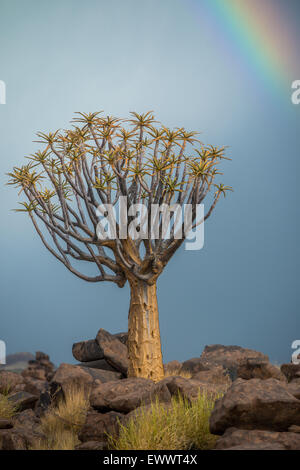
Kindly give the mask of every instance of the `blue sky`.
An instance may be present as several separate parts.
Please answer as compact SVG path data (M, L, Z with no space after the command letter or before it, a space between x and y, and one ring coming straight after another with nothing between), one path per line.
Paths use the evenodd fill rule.
M7 104L0 106L1 302L0 338L6 342L8 352L45 350L56 363L72 361L71 348L73 342L94 337L101 327L113 332L126 331L129 300L129 287L121 289L110 283L90 284L75 278L44 249L26 216L10 211L17 206L17 191L5 185L7 172L38 148L33 142L36 131L48 131L66 127L76 111L92 112L102 109L108 114L125 117L133 110L140 112L154 109L157 119L170 127L180 126L202 132L201 138L206 144L229 145L228 154L233 160L224 165L224 183L234 187L234 192L221 201L205 227L205 247L199 252L179 251L170 263L158 282L159 309L164 360L182 360L200 355L206 343L236 344L260 350L277 362L290 361L292 341L300 338L299 301L299 140L300 106L292 105L290 83L275 93L271 76L269 84L237 49L237 45L220 32L216 38L209 27L215 19L208 17L207 1L159 0L97 0L55 0L46 3L35 0L0 0L0 79L7 83ZM300 14L297 2L289 0L286 19L294 28L295 16ZM295 46L299 44L299 33L294 33ZM193 3L199 7L197 17Z

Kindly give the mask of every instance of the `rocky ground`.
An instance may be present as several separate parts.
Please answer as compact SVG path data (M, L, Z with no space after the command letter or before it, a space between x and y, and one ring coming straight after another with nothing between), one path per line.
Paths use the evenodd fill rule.
M219 436L215 449L257 449L300 450L300 365L284 364L280 368L271 364L267 356L259 352L235 346L226 346L218 345L206 346L200 357L191 359L182 363L175 361L165 364L166 377L156 384L152 380L127 378L127 334L123 333L112 335L101 328L95 339L73 344L73 353L78 365L62 364L56 369L46 354L37 351L35 359L29 360L27 368L20 374L5 370L0 370L0 394L6 394L9 401L18 406L18 412L10 419L0 419L0 449L5 450L30 449L34 444L35 440L43 437L39 429L40 420L51 404L63 397L70 384L84 386L89 394L90 405L85 422L79 433L80 443L76 449L105 449L107 445L106 438L107 433L118 433L118 422L125 423L140 406L149 404L156 398L168 407L172 397L179 392L191 402L195 400L200 390L216 396L223 396L217 400L210 418L210 431Z

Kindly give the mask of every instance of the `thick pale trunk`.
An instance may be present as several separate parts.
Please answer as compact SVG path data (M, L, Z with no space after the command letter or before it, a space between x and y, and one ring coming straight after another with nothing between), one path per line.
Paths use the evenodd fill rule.
M128 339L129 361L128 377L142 377L151 379L155 381L161 380L164 376L161 347L158 310L157 300L156 285L150 285L136 279L129 280L131 292L128 327Z

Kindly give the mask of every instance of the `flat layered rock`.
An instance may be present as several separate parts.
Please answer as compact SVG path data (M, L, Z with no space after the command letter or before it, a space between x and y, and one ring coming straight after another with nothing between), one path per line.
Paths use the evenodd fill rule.
M267 450L268 448L273 449L274 446L282 447L282 450L300 450L300 434L289 432L278 432L262 430L248 430L233 428L229 428L221 438L217 441L215 449L220 450L229 449L237 446L241 448L248 449L252 447L255 449L262 449Z
M81 362L86 362L99 360L104 358L103 351L100 347L97 341L94 339L92 340L82 341L73 344L72 349L72 353L75 359Z
M149 403L155 386L154 382L150 380L141 378L130 378L118 381L105 383L94 387L90 396L90 402L92 407L100 411L104 411L105 412L111 410L123 413L127 413L140 406L145 403Z
M117 370L121 372L122 374L127 375L128 366L129 362L128 357L128 349L116 336L112 335L104 329L100 329L97 335L96 340L100 348L103 352L103 356L108 363Z
M275 379L259 380L261 379L253 379L249 380L237 379L222 398L217 401L210 417L210 429L213 434L223 434L228 427L237 427L247 429L262 429L280 431L287 431L292 424L300 425L300 401L295 398L288 390L285 384Z

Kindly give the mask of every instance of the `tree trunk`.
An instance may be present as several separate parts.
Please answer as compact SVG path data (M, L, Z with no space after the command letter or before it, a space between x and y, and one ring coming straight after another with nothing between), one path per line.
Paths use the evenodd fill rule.
M128 322L128 342L129 360L128 377L139 377L148 378L157 381L161 380L164 376L164 372L162 358L159 322L156 287L156 284L150 285L135 278L129 280L131 295Z

